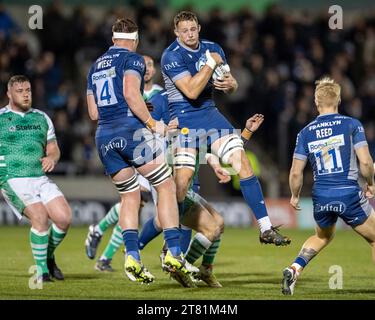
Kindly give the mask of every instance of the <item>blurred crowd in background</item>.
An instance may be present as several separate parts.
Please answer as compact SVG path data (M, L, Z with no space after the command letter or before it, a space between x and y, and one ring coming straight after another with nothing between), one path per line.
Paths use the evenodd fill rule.
M233 74L239 82L239 88L235 95L227 96L217 94L216 101L221 110L237 128L243 127L247 118L255 113L264 113L265 121L249 148L254 150L262 165L272 167L277 174L272 178L281 185L281 196L288 195L287 178L297 133L316 116L314 101L314 81L327 73L342 85L341 113L361 119L365 127L371 153L375 158L375 14L356 17L351 25L345 25L343 30L329 30L328 25L329 14L316 14L301 11L299 15L291 15L277 5L272 5L262 15L256 15L248 8L235 13L227 14L218 9L198 15L202 26L201 37L217 42L223 47ZM158 63L164 49L174 40L172 15L168 15L151 0L145 0L132 7L106 8L101 19L93 19L85 6L76 6L70 15L65 14L60 2L55 2L44 8L43 29L32 31L34 36L30 38L30 30L23 30L15 21L5 6L0 4L0 107L7 105L6 83L13 74L25 74L32 80L34 106L48 113L54 122L62 157L56 173L68 175L103 174L103 169L97 155L94 140L95 124L88 119L86 103L86 74L91 63L111 45L111 26L117 17L129 16L135 19L140 29L140 43L138 52L150 55ZM155 81L163 85L159 71ZM263 168L259 173L270 171Z

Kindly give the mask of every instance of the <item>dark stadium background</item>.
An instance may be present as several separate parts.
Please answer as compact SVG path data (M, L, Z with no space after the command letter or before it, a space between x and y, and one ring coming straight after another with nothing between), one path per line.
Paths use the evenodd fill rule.
M313 119L316 114L313 102L314 80L328 73L342 85L342 101L339 112L360 119L364 124L372 156L375 157L375 7L374 1L255 1L179 1L175 0L115 1L36 1L9 0L0 2L0 107L7 105L6 84L11 75L26 74L32 81L34 106L48 113L54 122L62 157L52 177L68 198L74 210L74 223L87 224L98 220L118 198L115 190L104 174L94 144L95 125L88 118L85 100L87 71L91 63L110 45L112 24L117 17L129 16L136 20L140 28L140 44L138 52L150 55L159 63L163 49L175 38L172 32L173 15L181 8L197 11L202 26L201 37L216 41L223 47L234 75L239 83L239 91L231 96L217 95L216 100L221 110L237 128L243 127L247 118L255 113L263 113L267 119L248 145L249 156L262 183L272 219L290 227L312 227L310 191L312 182L310 170L306 171L301 212L297 217L289 206L288 172L297 132ZM202 166L200 175L203 195L213 202L224 216L228 225L243 226L251 223L248 208L242 201L235 182L225 186L219 185L209 168ZM341 4L344 14L344 30L328 29L329 5ZM28 7L37 3L43 7L43 30L28 29ZM0 224L14 224L15 219L7 206L0 199ZM153 206L147 205L142 220L153 214ZM156 82L163 84L158 71Z

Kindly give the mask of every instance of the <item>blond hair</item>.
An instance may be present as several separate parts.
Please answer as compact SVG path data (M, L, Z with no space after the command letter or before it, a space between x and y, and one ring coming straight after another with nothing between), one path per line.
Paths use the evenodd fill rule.
M327 76L315 82L316 86L315 91L315 98L316 104L320 107L337 107L341 100L340 94L341 96L341 89L340 85L331 78Z
M174 26L176 30L179 23L179 22L184 21L194 21L198 24L199 24L197 16L192 12L186 11L182 11L178 13L177 13L175 17L174 18Z

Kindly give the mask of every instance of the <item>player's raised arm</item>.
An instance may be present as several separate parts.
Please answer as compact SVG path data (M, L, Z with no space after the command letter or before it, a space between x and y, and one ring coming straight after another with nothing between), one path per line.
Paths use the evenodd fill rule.
M216 49L207 49L201 61L204 64L198 68L198 72L192 74L189 70L188 64L179 52L175 50L170 51L162 55L161 64L163 73L166 74L179 90L189 99L193 100L197 99L204 89L211 78L214 71L218 64L224 63L222 56L218 53ZM176 15L174 21L174 32L177 38L178 47L186 48L192 52L196 51L200 47L199 34L201 27L198 22L197 18L194 14L186 12L182 12ZM190 54L191 59L194 58Z
M261 124L263 123L264 119L264 115L260 114L254 114L253 116L249 118L246 122L245 128L243 130L241 134L241 139L243 140L244 144L245 145L250 139L255 131L257 131Z
M206 54L207 63L193 76L188 72L180 74L182 75L179 79L178 75L174 82L178 89L188 98L193 100L197 99L202 92L205 87L212 76L212 74L217 65L223 62L222 58L218 53L214 52L209 52L207 49ZM164 70L169 67L166 65L164 65Z

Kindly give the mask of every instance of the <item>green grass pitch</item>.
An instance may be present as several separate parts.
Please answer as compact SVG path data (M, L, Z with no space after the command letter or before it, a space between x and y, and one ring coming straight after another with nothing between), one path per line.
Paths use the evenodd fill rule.
M0 299L164 299L244 299L248 300L255 299L375 299L375 268L371 259L370 246L351 230L338 231L334 240L321 254L311 262L297 284L294 297L285 297L281 294L280 285L282 269L294 259L305 239L312 234L312 230L282 230L293 238L290 247L276 247L269 245L261 245L258 240L258 232L254 229L226 229L223 237L222 246L216 261L216 275L223 285L222 289L211 289L202 284L197 288L182 288L161 271L159 263L159 251L162 240L161 236L149 244L142 253L144 263L156 277L156 281L149 286L129 281L125 276L123 270L124 255L119 251L114 258L113 265L117 272L112 273L100 273L94 269L94 261L87 258L84 251L84 241L87 231L86 227L73 227L56 254L58 264L65 274L66 281L45 284L42 290L31 290L28 286L30 274L28 274L29 267L33 264L28 238L29 231L28 227L0 227ZM329 280L331 276L328 269L333 265L340 265L343 271L343 289L334 290L329 288ZM111 232L107 231L97 253L101 253Z

